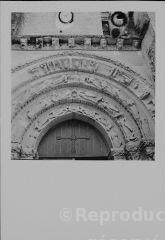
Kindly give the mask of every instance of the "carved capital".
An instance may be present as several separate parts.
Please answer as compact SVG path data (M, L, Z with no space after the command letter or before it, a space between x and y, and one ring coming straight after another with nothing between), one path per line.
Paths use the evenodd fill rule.
M126 160L125 153L125 152L123 148L114 148L110 151L112 152L112 156L114 157L114 160Z
M125 148L126 159L129 160L139 160L140 158L139 146L135 145L127 145Z
M142 140L139 145L139 149L142 161L143 160L155 160L155 144L153 139L148 139L146 140Z
M11 145L11 159L16 160L21 158L21 144L18 142L12 142Z
M26 159L30 160L37 159L35 160L39 159L38 152L32 149L32 150L33 151L29 152L22 150L21 155L21 159Z

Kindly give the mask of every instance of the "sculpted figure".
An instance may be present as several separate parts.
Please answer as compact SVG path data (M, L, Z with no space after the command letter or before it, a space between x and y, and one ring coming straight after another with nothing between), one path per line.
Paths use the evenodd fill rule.
M63 77L62 75L61 83L68 83L69 81L69 77L71 76L65 75Z
M135 102L134 103L134 99L133 101L129 96L125 96L122 94L120 89L116 89L115 95L117 96L117 97L124 105L129 107L134 115L135 115L135 116L138 120L140 117L140 113Z
M143 100L147 99L150 95L150 93L149 89L143 89L143 90L140 96L138 97L142 100Z
M40 125L40 121L38 119L34 126L34 129L38 131L36 132L40 132L42 129Z
M129 135L128 140L128 141L132 142L130 141L136 142L138 139L133 132L132 135Z
M132 110L132 111L136 119L139 120L140 118L140 113L136 105L137 104L133 105L129 108Z
M71 92L71 96L72 98L76 98L78 94L76 90L72 90Z
M121 125L131 133L133 132L133 130L128 123L125 117L122 117L122 119L121 117L119 121Z
M128 98L127 100L127 104L136 118L137 119L139 120L140 118L140 113L136 104L132 99Z
M112 140L112 141L114 144L116 148L120 148L123 144L119 136L115 130L113 130L110 135Z
M55 103L58 99L59 98L59 94L58 94L55 92L54 91L51 97L51 102Z
M150 137L151 135L151 130L149 124L149 122L147 118L143 118L143 120L141 120L141 124L143 132L144 133L146 137Z
M119 109L115 106L108 102L107 105L108 105L108 109L112 111L116 114L117 113L118 114L119 113Z
M101 98L96 102L106 110L109 110L116 113L119 113L119 110L113 105L111 103L104 100L103 97Z
M135 81L134 82L133 88L137 90L138 90L139 86L139 83Z
M151 112L153 117L155 117L155 104L153 100L154 99L150 100L147 104L147 107L150 112Z
M149 98L151 91L148 85L144 85L142 82L140 86L138 82L137 81L134 85L134 89L136 90L136 93L141 100L144 100Z
M115 79L122 83L123 84L127 86L129 86L133 79L133 78L124 72L118 69L116 72L115 77Z
M123 105L127 105L126 98L126 96L124 96L121 90L115 87L114 94L114 95Z
M99 66L97 62L89 60L85 60L85 58L82 62L83 69L84 67L85 69L90 71L95 72L97 71L98 67Z
M59 85L63 83L66 84L64 83L68 83L69 79L69 76L65 75L59 75L57 76L49 79L51 79L51 85Z
M84 99L90 101L88 100L93 100L93 101L98 97L96 95L88 93L88 94L85 92L81 92L80 91L79 96Z
M106 128L106 131L110 132L112 129L113 127L114 129L114 125L110 123L107 119L103 117L98 114L95 114L95 119L100 123Z
M76 69L81 69L82 65L82 60L77 58L72 58L72 67Z
M108 126L108 124L106 119L100 116L97 118L100 123L106 127Z
M105 81L100 83L101 89L102 90L103 90L109 93L113 96L115 96L115 91L114 86L113 86L107 82Z
M90 85L94 85L92 86L97 87L97 85L95 83L95 79L91 78L87 76L84 78L84 82L85 82Z
M33 114L29 109L26 113L27 118L30 120L32 119L34 115Z
M119 122L125 133L128 140L131 141L136 141L137 139L137 138L134 133L133 129L131 127L128 123L125 117L123 117L119 119Z
M109 90L109 87L105 81L101 81L100 79L100 86L101 90L106 90L108 88Z
M112 124L108 123L106 129L107 132L109 132L114 128L114 124Z
M79 76L70 74L69 75L65 75L63 78L63 83L67 83L72 82L79 81Z

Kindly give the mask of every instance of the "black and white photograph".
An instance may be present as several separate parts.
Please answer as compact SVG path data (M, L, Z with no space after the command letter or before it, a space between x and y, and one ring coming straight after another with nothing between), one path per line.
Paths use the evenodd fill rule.
M165 82L164 50L165 40L165 1L106 1L7 1L0 4L0 34L1 98L0 130L1 134L1 240L165 240L165 163L164 156Z
M155 12L121 11L112 11L99 12L11 12L11 53L12 57L11 64L12 98L11 129L11 159L16 160L59 159L92 160L155 160L155 139L154 135L155 123Z

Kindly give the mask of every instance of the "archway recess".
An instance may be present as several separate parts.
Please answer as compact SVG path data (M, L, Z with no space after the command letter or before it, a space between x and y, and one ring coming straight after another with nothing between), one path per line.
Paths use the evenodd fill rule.
M110 144L107 143L105 138L97 128L85 121L83 121L74 116L74 114L71 114L72 117L68 120L63 121L55 125L54 127L50 128L42 138L37 149L39 159L84 159L88 160L97 159L113 159L110 151L111 149Z
M153 159L154 151L154 90L147 80L129 68L119 63L109 59L102 58L97 56L73 52L68 52L63 54L59 54L34 61L22 66L20 66L13 70L12 111L12 159L38 159L37 145L48 129L69 116L81 116L86 122L91 123L103 132L107 142L111 142L111 152L114 159Z

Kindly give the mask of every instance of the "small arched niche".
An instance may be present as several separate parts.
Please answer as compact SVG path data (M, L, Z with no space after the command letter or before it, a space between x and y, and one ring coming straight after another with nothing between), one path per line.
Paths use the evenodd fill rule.
M111 150L112 144L108 143L105 137L97 127L88 122L81 119L71 118L56 124L49 129L44 135L40 141L38 147L38 151L39 159L65 159L88 160L99 160L114 159L111 155Z

